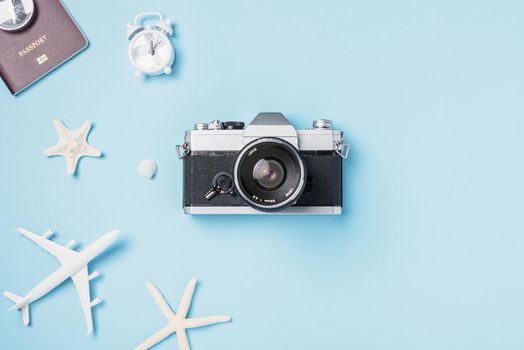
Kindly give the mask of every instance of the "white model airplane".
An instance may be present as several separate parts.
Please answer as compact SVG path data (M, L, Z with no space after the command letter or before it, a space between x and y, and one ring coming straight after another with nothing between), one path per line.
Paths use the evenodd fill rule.
M99 276L97 270L89 275L87 264L114 243L119 233L119 230L110 231L104 235L80 252L74 251L73 249L77 242L72 239L67 245L63 246L54 242L49 239L52 235L53 231L49 229L42 235L38 235L22 228L18 228L16 231L34 242L56 258L60 262L62 266L41 282L24 297L16 295L7 291L2 294L16 304L7 311L16 310L21 310L23 322L26 326L30 323L29 310L29 305L47 294L57 287L69 278L71 278L75 284L82 308L87 326L87 335L93 332L93 326L91 309L102 301L97 297L91 302L89 281Z
M190 350L189 341L186 334L186 329L201 327L219 323L228 322L232 319L228 316L214 316L194 318L186 318L190 307L197 281L194 277L188 284L182 297L177 313L175 314L170 307L165 299L157 288L150 282L146 282L146 286L149 290L161 311L168 320L168 324L144 342L134 349L137 350L148 350L162 341L174 333L177 334L180 350Z

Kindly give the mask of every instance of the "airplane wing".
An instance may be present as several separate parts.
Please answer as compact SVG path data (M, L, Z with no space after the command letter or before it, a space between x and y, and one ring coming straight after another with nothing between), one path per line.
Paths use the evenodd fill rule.
M78 254L78 253L69 248L56 243L48 239L46 233L44 236L38 235L30 231L23 228L17 228L16 231L34 242L38 245L56 258L62 265L67 262L73 260Z
M93 329L92 314L91 310L92 306L90 294L89 279L88 271L87 266L78 272L71 277L75 285L80 301L87 327L87 334L92 333Z

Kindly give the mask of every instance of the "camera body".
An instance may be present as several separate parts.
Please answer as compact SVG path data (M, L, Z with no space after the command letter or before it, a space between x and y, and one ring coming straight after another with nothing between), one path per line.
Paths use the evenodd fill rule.
M341 214L342 206L343 158L347 157L349 146L344 143L342 131L332 128L331 121L323 119L315 120L311 129L296 130L281 113L261 113L245 128L242 122L226 122L214 121L209 124L202 123L196 124L194 130L186 131L184 144L177 146L179 158L183 159L184 177L184 194L183 205L186 214L328 214L332 215Z

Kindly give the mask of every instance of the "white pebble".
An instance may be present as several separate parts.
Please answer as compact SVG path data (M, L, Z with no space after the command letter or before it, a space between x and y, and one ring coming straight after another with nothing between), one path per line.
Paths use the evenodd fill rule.
M143 176L149 179L150 179L156 174L157 170L157 164L154 160L150 159L147 159L140 162L138 169L139 173Z

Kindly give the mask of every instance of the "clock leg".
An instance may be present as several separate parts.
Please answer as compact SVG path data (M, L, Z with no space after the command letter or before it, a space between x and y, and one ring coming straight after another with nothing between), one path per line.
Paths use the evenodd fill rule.
M170 67L165 67L163 71L164 71L164 73L168 75L172 73L172 68Z
M142 75L142 74L139 70L135 70L135 74L134 72L135 77L141 77Z

